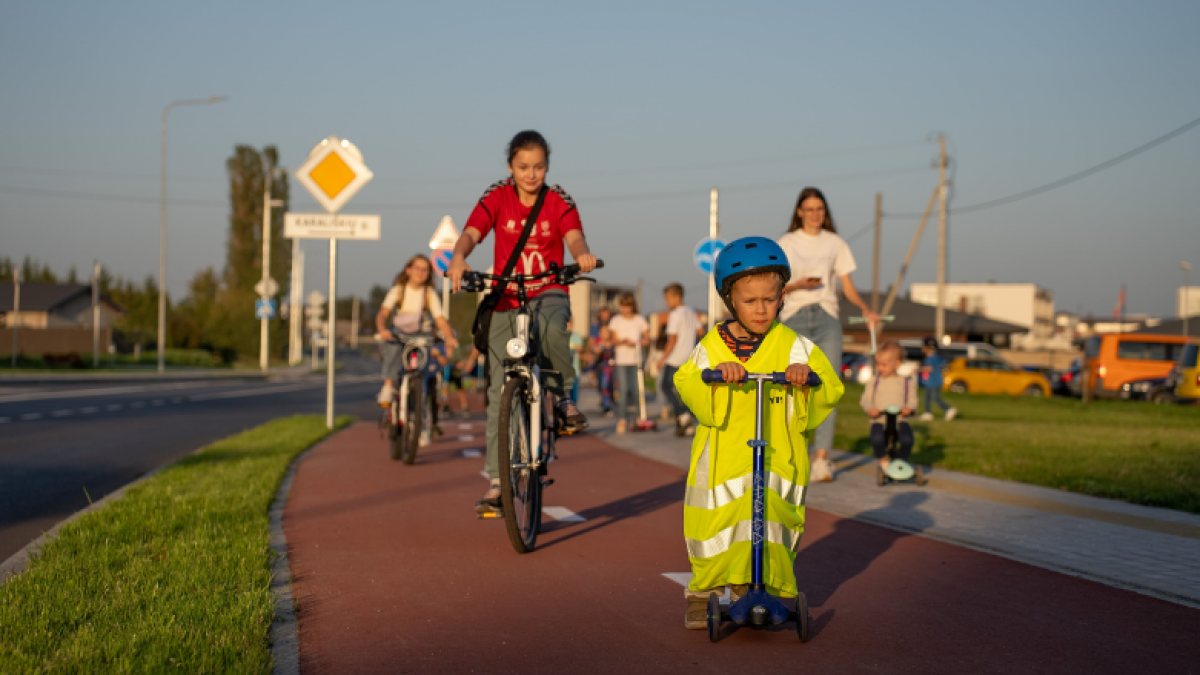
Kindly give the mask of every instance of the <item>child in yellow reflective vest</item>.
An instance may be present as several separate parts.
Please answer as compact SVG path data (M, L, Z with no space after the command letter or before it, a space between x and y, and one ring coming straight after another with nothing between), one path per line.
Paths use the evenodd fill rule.
M693 575L687 589L686 628L705 629L708 596L722 593L728 584L734 602L747 590L751 574L752 452L747 442L755 436L755 387L764 386L763 434L765 441L765 548L764 581L770 594L792 598L798 593L793 567L805 522L805 496L809 475L806 434L821 424L845 391L836 371L816 345L775 320L782 305L782 289L790 277L787 258L775 242L758 236L736 240L723 250L716 261L715 283L734 320L721 323L706 335L674 377L675 386L699 425L693 441L684 508L684 533ZM705 369L720 369L728 383L740 380L746 372L786 372L789 385L747 383L741 386L704 384L700 376ZM801 387L810 370L819 374L823 385L813 388Z

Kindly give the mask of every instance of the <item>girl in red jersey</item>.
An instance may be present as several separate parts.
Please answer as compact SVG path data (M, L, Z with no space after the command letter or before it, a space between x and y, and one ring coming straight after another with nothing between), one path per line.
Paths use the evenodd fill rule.
M489 233L494 231L494 268L498 274L507 262L522 232L526 220L544 185L549 163L550 149L544 137L535 130L519 132L508 144L508 166L511 176L492 185L485 191L465 224L463 236L459 238L447 273L455 291L459 290L463 274L470 269L465 259ZM514 269L514 274L536 274L546 271L551 263L563 265L564 243L584 273L592 272L597 261L588 248L575 202L561 187L556 185L549 188L533 229ZM559 411L568 428L583 429L587 420L569 399L575 378L567 323L570 317L570 304L566 289L554 283L527 286L527 294L538 314L543 355L548 358L557 375L547 373L545 386L558 397ZM498 458L498 422L501 393L504 382L504 346L514 334L514 316L518 303L515 293L505 289L491 322L487 363L490 371L488 399L487 450L485 466L491 484L482 501L496 508L500 506Z

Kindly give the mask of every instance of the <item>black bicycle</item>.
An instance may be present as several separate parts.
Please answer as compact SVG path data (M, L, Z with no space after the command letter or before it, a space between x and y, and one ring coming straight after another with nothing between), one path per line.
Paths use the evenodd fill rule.
M438 430L437 379L427 375L426 370L432 357L431 350L438 340L429 333L409 334L392 329L393 336L402 346L401 368L397 376L398 388L391 404L384 412L380 421L381 434L389 441L389 453L392 460L398 460L407 465L414 463L420 447L429 443L430 436Z
M555 440L563 434L564 424L558 415L555 397L543 385L541 376L553 372L543 368L536 308L537 298L529 299L525 285L553 277L553 283L565 286L580 280L595 281L582 275L578 264L561 267L551 263L549 270L539 274L502 276L472 271L463 274L463 290L482 292L489 282L496 282L497 288L515 285L519 305L514 316L515 335L505 346L504 383L499 404L499 461L502 511L511 543L518 553L527 553L534 549L541 524L541 491L554 481L547 477L549 463L555 459ZM596 269L603 268L603 261L597 260Z

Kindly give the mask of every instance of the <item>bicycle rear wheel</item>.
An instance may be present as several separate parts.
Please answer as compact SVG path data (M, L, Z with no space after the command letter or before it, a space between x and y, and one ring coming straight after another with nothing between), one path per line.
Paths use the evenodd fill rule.
M389 453L390 457L393 461L400 460L403 454L404 438L402 428L399 424L399 403L394 400L389 409L385 411L386 421L387 437L389 445Z
M510 542L518 553L522 554L533 551L540 528L541 510L541 477L530 465L532 454L530 434L530 410L527 400L527 382L520 378L513 378L506 382L502 392L500 406L498 454L503 510Z
M403 464L412 465L417 455L424 414L423 407L424 396L419 382L410 381L408 388L408 400L405 420L401 430L402 446L401 460Z

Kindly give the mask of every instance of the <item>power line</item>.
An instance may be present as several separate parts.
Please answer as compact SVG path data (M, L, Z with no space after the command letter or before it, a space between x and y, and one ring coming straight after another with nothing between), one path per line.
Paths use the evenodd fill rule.
M963 207L952 209L954 214L972 213L997 207L1032 197L1084 179L1139 155L1178 136L1200 125L1200 118L1196 118L1188 123L1120 155L1078 172L1040 186L1007 196ZM884 213L885 218L909 220L922 218L923 213L902 213L890 214Z
M35 188L23 188L4 186L0 186L0 192L11 194L17 194L72 199L136 204L157 205L161 202L158 197L143 197L124 195L112 195L86 192L58 190ZM220 200L214 200L183 198L168 198L168 203L176 205L193 206L228 206L228 202Z

